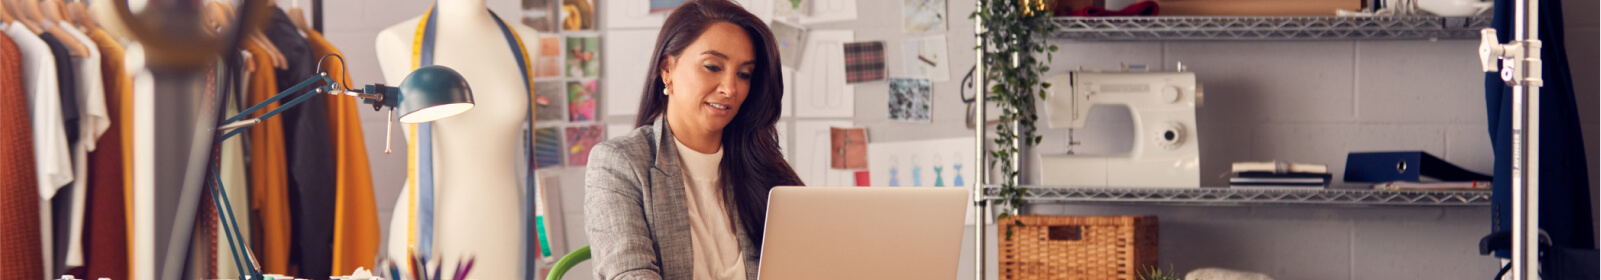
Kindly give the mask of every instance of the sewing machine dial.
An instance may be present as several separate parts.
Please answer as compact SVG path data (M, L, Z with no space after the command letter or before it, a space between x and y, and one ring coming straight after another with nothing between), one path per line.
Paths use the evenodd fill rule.
M1156 142L1158 146L1170 150L1175 150L1181 147L1186 137L1187 131L1181 123L1177 122L1169 122L1155 133Z

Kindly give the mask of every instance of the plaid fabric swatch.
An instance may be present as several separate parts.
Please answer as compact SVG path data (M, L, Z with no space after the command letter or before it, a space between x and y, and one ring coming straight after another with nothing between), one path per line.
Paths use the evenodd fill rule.
M881 41L871 41L867 42L862 42L848 43L844 44L844 50L846 66L847 83L854 83L883 80L886 76L885 67L885 56L884 43Z

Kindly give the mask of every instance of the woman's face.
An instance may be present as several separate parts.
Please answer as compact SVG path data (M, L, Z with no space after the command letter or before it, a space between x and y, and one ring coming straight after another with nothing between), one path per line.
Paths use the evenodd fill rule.
M711 25L679 55L664 58L660 75L670 92L666 115L675 132L700 133L721 133L723 129L739 111L747 95L755 69L755 56L752 42L742 28L728 22L719 22Z

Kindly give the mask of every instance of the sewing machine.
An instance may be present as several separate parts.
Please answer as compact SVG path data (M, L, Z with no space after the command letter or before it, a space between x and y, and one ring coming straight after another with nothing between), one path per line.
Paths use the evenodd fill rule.
M1197 84L1194 72L1075 72L1050 78L1053 85L1045 102L1046 127L1071 129L1083 128L1088 124L1091 107L1101 104L1126 105L1134 127L1133 147L1128 153L1113 155L1079 155L1072 152L1039 156L1038 184L1050 186L1094 187L1200 187L1200 164L1195 109L1201 102L1201 87Z

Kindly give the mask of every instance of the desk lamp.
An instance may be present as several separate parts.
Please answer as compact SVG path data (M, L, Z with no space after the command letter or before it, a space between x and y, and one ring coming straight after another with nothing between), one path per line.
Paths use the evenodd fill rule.
M350 89L334 81L325 70L300 83L225 120L218 130L223 135L215 140L220 142L239 134L249 127L323 93L356 97L373 106L374 110L389 109L388 127L392 128L396 109L399 109L399 120L403 123L415 123L428 122L460 114L474 107L471 90L463 76L453 69L438 65L418 68L406 76L399 87L393 87L382 84L370 84L361 89ZM225 199L227 194L217 173L218 167L215 161L210 166L214 186L210 193L227 237L229 246L236 262L246 258L249 263L235 263L241 275L247 275L254 279L263 279L257 263L247 245L241 244L243 239L231 209L231 202ZM298 93L319 82L323 85L311 89L317 94L303 94L256 118L245 117L279 100ZM343 58L336 54L329 54L322 58L334 57ZM388 138L386 130L386 153L389 153ZM316 70L321 70L321 59Z

